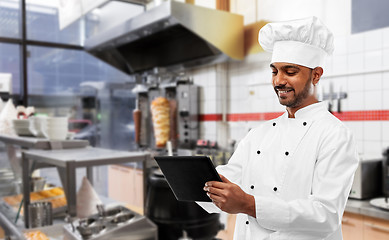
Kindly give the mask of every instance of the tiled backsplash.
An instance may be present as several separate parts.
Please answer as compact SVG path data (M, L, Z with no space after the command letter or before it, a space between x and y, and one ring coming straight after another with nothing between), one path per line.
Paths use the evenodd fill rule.
M319 83L318 92L319 98L321 93L329 93L331 86L334 92L347 92L347 98L341 100L341 109L344 113L343 117L353 117L344 122L354 133L361 154L380 156L384 148L389 147L389 121L386 117L389 111L389 28L376 30L343 37L335 37L335 50L333 56L329 57L325 68L325 72ZM266 116L284 111L284 107L279 104L271 85L270 56L267 52L254 55L249 55L244 61L212 66L191 71L195 83L201 86L201 103L200 112L203 116L201 124L201 138L220 141L220 135L239 141L247 132L251 128L261 123L255 116ZM223 122L223 104L227 104L224 113L227 122ZM220 128L217 124L227 124L228 128ZM337 109L335 101L333 110L336 114ZM224 89L227 97L222 99ZM376 114L373 119L368 117ZM364 115L360 118L355 116Z

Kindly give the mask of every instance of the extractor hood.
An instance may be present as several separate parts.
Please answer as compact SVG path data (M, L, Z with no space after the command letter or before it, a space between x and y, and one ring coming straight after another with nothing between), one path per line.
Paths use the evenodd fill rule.
M155 7L108 30L95 35L85 41L85 49L91 54L128 74L143 73L155 68L164 68L168 70L180 70L202 65L211 64L231 60L242 60L244 56L244 39L243 16L226 12L173 1L167 1Z

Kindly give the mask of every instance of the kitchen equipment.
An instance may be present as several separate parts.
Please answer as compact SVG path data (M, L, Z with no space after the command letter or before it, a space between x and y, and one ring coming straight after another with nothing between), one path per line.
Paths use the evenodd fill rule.
M156 67L165 67L170 70L182 69L221 62L228 60L242 60L244 56L244 37L243 16L231 13L173 1L166 1L158 6L98 34L86 39L85 48L91 54L128 74L145 72Z
M388 202L389 194L389 147L383 152L384 158L382 162L383 172L383 189L384 195L386 199L386 202Z
M382 190L383 190L384 197L372 199L369 203L374 206L382 209L389 210L389 148L388 148L384 150L383 155L384 157L382 161L382 178L383 186Z
M136 107L133 111L133 117L135 129L135 142L138 144L140 144L140 140L141 122L141 112L139 108L138 107L138 101L136 101Z
M47 180L42 177L31 177L30 181L31 185L31 191L33 192L42 191L44 188L46 181Z
M188 78L171 85L163 86L164 85L150 87L147 92L137 92L138 107L140 111L140 117L139 144L140 147L146 147L155 148L156 145L154 135L151 119L150 107L153 100L161 96L166 98L169 100L170 112L170 139L173 149L182 148L190 149L194 147L199 136L199 88L196 84L195 86Z
M28 205L30 227L32 228L50 225L53 225L52 206L51 202L35 202Z
M160 240L176 240L183 236L183 230L187 233L185 236L186 238L201 239L212 239L222 227L219 221L219 214L209 214L194 202L187 202L177 201L166 180L161 171L157 168L152 171L149 177L147 200L146 201L146 214L152 221L158 225L158 235Z
M381 167L382 159L376 159L374 160L364 160L359 162L359 165L355 173L354 179L350 193L349 198L360 199L372 198L380 195L382 191L381 184L382 169Z
M86 218L78 219L68 224L64 225L64 239L73 240L73 239L78 240L86 239L93 240L103 240L107 239L114 240L118 239L139 240L152 240L157 239L157 227L148 219L144 216L142 216L122 206L117 206L107 209L106 209L101 205L97 205L98 213L90 216Z

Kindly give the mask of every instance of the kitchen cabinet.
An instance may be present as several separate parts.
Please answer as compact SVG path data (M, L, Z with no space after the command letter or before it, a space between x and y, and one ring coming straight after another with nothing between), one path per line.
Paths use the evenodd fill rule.
M364 240L388 240L389 238L389 221L386 221L369 217L365 217L364 219L363 232Z
M389 240L389 221L381 220L383 219L374 218L358 214L353 213L345 212L342 221L342 225L343 239L346 240Z
M119 165L110 165L108 172L108 190L109 198L128 204L130 208L139 213L143 215L144 197L144 180L143 171L134 167L125 166Z
M343 240L363 240L363 216L358 214L351 213L345 212L343 216L342 223Z

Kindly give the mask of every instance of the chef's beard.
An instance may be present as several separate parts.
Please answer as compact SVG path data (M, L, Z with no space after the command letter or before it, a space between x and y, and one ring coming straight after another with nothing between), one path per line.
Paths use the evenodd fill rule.
M282 99L279 98L279 103L289 108L295 108L301 105L304 99L306 99L311 91L311 86L312 76L310 76L304 87L303 91L298 94L294 96L295 97L287 102L282 102ZM282 88L278 88L278 90L282 90ZM293 92L295 95L295 92L293 88Z

